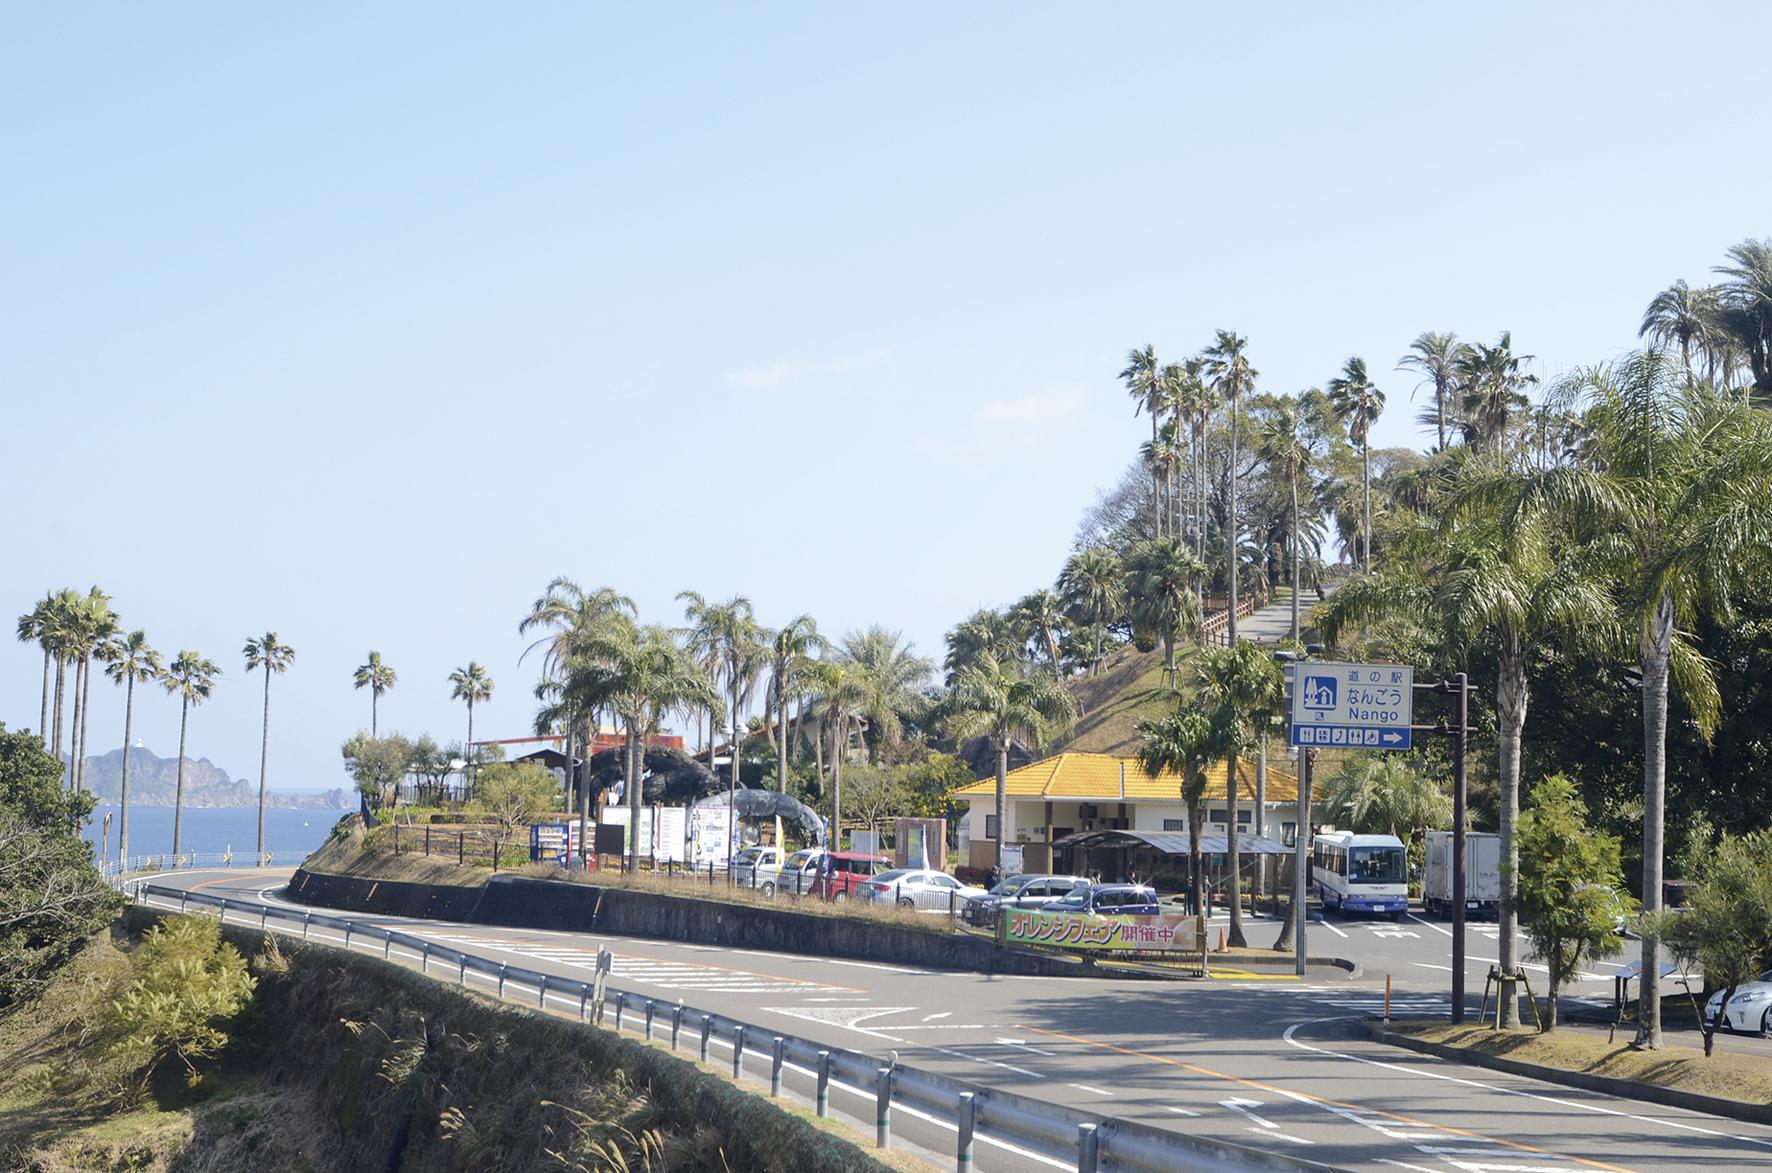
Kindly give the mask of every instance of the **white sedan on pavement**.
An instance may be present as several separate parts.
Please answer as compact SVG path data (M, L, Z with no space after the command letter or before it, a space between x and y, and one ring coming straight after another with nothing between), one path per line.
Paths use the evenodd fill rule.
M920 910L958 913L974 898L985 895L985 889L964 884L948 873L931 869L906 869L890 870L870 878L861 885L860 892L864 899L877 902L895 902L900 907Z
M1723 1030L1754 1033L1772 1033L1772 969L1760 974L1759 979L1739 984L1730 998L1721 1025ZM1715 1023L1723 1001L1723 990L1717 990L1707 1001L1704 1011L1704 1021L1707 1028Z

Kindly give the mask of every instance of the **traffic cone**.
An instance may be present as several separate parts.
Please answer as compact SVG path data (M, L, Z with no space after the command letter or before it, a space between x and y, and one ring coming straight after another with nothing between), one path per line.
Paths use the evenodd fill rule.
M1226 940L1225 929L1221 925L1218 941L1217 951L1222 952L1226 950Z

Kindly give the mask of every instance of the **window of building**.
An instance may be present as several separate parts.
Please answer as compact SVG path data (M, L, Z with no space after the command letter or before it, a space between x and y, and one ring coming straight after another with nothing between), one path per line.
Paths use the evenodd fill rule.
M1297 838L1297 823L1288 821L1281 824L1281 842L1288 847L1295 846Z
M996 815L992 814L985 817L985 828L984 839L996 841L999 837L998 830L999 830L998 819Z
M1182 832L1186 830L1186 826L1185 819L1179 818L1166 818L1162 820L1162 830L1166 832Z

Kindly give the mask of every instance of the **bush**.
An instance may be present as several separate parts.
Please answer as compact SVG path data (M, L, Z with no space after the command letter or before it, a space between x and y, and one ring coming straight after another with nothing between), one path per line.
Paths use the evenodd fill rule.
M213 1056L228 1040L224 1026L248 1004L256 984L238 950L221 940L219 922L197 917L172 917L149 929L131 956L130 967L100 1024L111 1057L134 1076L134 1091L140 1093L162 1061L174 1055L184 1064L187 1084L194 1085L201 1079L195 1061Z

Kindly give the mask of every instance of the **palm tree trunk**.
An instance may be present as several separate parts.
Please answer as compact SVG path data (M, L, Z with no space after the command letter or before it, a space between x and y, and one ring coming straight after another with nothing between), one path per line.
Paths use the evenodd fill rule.
M80 762L79 785L84 790L85 762L89 754L89 745L88 740L90 721L90 686L93 673L92 666L92 655L89 651L85 657L84 676L82 687L82 715L80 737Z
M1640 645L1644 743L1644 798L1642 907L1645 913L1658 912L1662 903L1665 804L1665 762L1670 656L1674 617L1671 597L1664 591L1657 605L1649 638ZM1652 932L1643 933L1637 1047L1655 1050L1662 1048L1659 940Z
M832 762L832 822L829 851L841 851L841 775L844 744L847 740L847 717L846 714L834 732Z
M997 831L994 842L995 848L995 865L1000 873L1003 865L1004 853L1004 842L1007 834L1006 817L1006 784L1008 747L1006 738L998 738L996 746L995 809Z
M118 843L120 868L126 865L128 859L129 771L132 748L132 720L134 675L132 671L126 681L126 709L124 750L119 801L119 834Z
M378 738L378 707L380 687L372 684L371 688L372 694L372 738Z
M1228 874L1226 883L1230 914L1228 942L1232 947L1245 947L1247 942L1244 934L1241 903L1240 856L1238 841L1238 764L1238 756L1233 752L1227 759L1227 858Z
M189 700L185 697L181 702L181 725L175 787L175 811L172 854L176 857L182 852L182 812L184 792L184 772Z
M1255 802L1252 820L1252 832L1257 838L1265 836L1265 806L1267 799L1267 732L1265 728L1258 734L1257 749L1257 769ZM1258 904L1266 889L1267 859L1266 855L1258 855L1252 888L1252 901Z
M1371 533L1372 525L1371 510L1369 448L1369 436L1362 439L1362 490L1363 496L1362 519L1362 568L1366 573L1370 573L1371 565Z
M1519 632L1504 629L1498 649L1497 714L1499 729L1499 781L1500 790L1498 827L1502 856L1500 897L1498 902L1499 964L1506 974L1519 971L1517 909L1519 855L1516 832L1519 808L1521 742L1529 700L1525 653ZM1503 998L1499 1007L1502 1027L1517 1025L1518 998Z
M624 782L629 810L629 824L628 833L629 853L628 870L637 874L639 853L639 814L641 802L641 771L638 764L641 755L639 749L640 739L636 732L634 724L629 721L626 734L626 762L624 770Z
M778 792L785 794L787 789L788 759L787 688L777 687L777 738L779 745L777 753L778 779Z
M1237 630L1237 577L1238 510L1237 505L1237 463L1239 416L1237 395L1232 394L1231 400L1230 457L1228 472L1229 489L1228 498L1229 503L1227 533L1228 623L1227 630L1228 646L1235 646L1238 638Z
M739 673L735 664L732 679L731 741L729 748L729 814L733 830L737 828L736 793L738 786L740 764L739 759L739 730L740 722L739 701Z
M84 658L76 656L73 662L74 670L71 711L69 723L69 758L66 781L70 790L77 791L79 784L80 732L82 713L82 686L84 679Z
M1441 378L1435 378L1436 409L1436 421L1438 444L1438 451L1444 451L1447 446L1447 440L1445 418L1445 403L1446 389L1445 380Z
M1295 644L1300 642L1300 620L1299 597L1301 587L1298 492L1296 475L1291 480L1291 547L1292 565L1290 638Z
M1157 454L1159 441L1157 412L1153 409L1150 414L1152 427L1152 458L1151 467L1152 489L1152 501L1156 524L1156 537L1163 537L1165 505L1162 492L1159 467L1155 458Z
M65 685L65 674L66 660L58 653L55 665L53 738L53 753L58 763L58 778L61 760L63 719L63 701Z
M43 649L43 679L40 722L37 731L39 738L47 744L48 738L51 662L51 652L46 644Z
M268 659L265 668L265 675L261 735L261 762L258 799L257 830L257 861L261 867L265 862L265 835L266 775L268 760L269 695L271 669Z
M467 739L465 745L470 794L473 789L473 785L476 774L475 763L473 729L473 716L474 702L471 694L467 700ZM570 789L570 758L568 764L568 786Z
M1188 802L1188 824L1190 848L1189 857L1189 913L1197 913L1204 908L1204 867L1201 846L1203 830L1204 803Z

